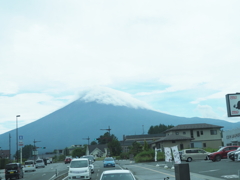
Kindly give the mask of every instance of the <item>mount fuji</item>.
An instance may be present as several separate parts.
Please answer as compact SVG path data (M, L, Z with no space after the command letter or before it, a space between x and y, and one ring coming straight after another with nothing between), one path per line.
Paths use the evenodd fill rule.
M87 138L90 138L90 142L107 132L109 126L111 130L110 133L115 135L120 140L122 140L123 135L136 135L144 133L143 126L145 129L145 134L147 134L147 130L152 126L162 124L175 126L181 124L205 123L223 126L228 129L232 129L239 125L240 123L233 123L217 119L199 118L195 117L191 118L180 117L166 114L156 111L146 104L136 99L132 98L129 94L106 88L97 88L83 91L79 94L79 98L71 103L60 109L33 122L19 128L18 134L24 136L24 145L33 144L33 141L39 141L35 146L42 147L46 147L46 149L39 150L39 153L51 152L55 149L62 149L69 146L79 144L88 144ZM12 154L15 153L16 132L13 130L0 135L0 140L2 149L9 149L9 134L11 134L11 140Z

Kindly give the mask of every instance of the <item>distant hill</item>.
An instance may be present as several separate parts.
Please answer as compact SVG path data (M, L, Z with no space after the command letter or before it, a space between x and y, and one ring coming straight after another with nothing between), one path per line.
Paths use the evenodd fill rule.
M224 126L224 129L232 129L240 126L240 123L232 123L222 120L202 118L189 118L173 116L158 112L149 109L128 107L126 106L117 106L110 104L97 103L96 101L86 102L81 99L79 99L60 109L38 120L19 128L18 134L23 136L24 145L33 144L33 140L42 141L35 144L39 147L46 147L46 149L39 149L39 153L51 152L55 149L61 149L76 144L88 144L86 138L90 137L90 142L102 135L107 131L99 129L107 129L109 125L111 129L110 133L116 135L120 141L124 135L132 135L143 134L143 124L145 134L147 134L148 129L153 125L165 124L166 125L173 125L199 123L205 123ZM11 135L11 154L15 154L16 144L16 134L15 129L11 131L0 135L0 140L2 149L9 149L9 132Z

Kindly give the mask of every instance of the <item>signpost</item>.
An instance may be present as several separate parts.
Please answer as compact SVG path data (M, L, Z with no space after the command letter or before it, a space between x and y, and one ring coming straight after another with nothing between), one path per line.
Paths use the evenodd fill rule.
M21 134L19 137L19 144L17 145L21 146L20 151L20 163L22 163L22 152L23 140L23 136Z
M237 94L228 94L226 95L226 99L227 111L228 117L235 117L240 116L240 93L235 93Z

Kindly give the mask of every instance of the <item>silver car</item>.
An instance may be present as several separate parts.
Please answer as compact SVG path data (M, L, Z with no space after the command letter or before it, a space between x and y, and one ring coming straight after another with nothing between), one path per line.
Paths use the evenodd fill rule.
M119 170L111 170L103 171L103 173L101 175L100 180L109 180L113 179L128 180L136 180L134 176L131 171L127 170L123 170L117 169Z
M184 149L186 150L182 150L181 159L183 161L191 162L193 160L207 160L208 158L208 154L210 154L210 152L206 152L205 150L201 149Z

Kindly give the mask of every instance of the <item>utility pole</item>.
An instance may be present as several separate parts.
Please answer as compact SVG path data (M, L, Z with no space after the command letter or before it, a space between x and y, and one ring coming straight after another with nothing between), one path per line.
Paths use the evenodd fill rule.
M110 129L111 131L110 126L108 126L108 129L99 129L101 130L105 130L109 131L109 137L110 135Z
M36 151L37 153L36 149L37 149L35 145L35 143L40 142L42 141L35 141L35 138L33 142L34 142L33 153L34 151L33 155L34 153L34 164L36 161L36 153L37 155Z
M9 159L11 162L11 134L9 132Z
M88 140L88 144L89 146L89 141L90 139L88 135L88 138L81 138L87 140Z

